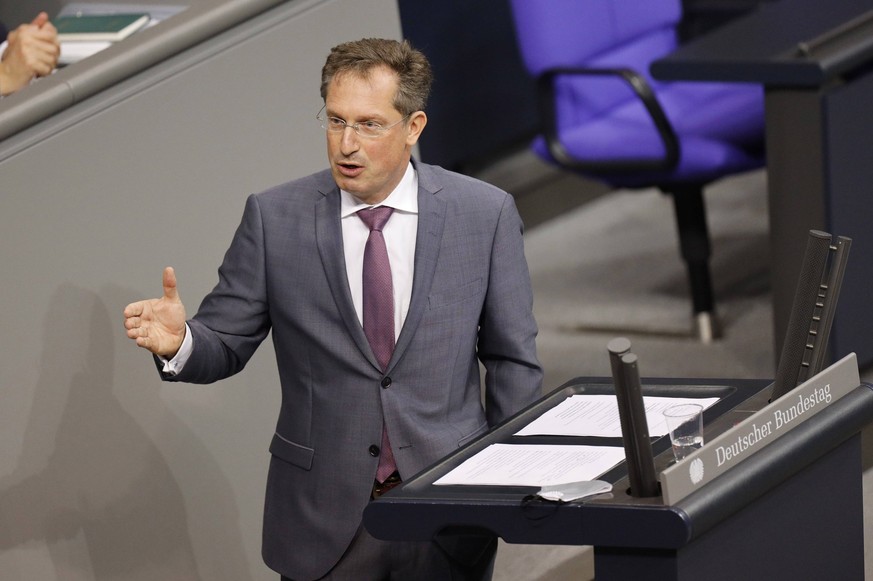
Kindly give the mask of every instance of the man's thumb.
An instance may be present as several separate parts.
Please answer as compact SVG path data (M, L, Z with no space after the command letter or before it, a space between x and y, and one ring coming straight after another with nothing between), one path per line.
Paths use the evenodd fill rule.
M49 21L49 15L45 12L41 12L32 20L31 24L40 28Z
M175 274L173 267L166 267L163 272L163 289L164 297L170 300L176 301L180 301Z

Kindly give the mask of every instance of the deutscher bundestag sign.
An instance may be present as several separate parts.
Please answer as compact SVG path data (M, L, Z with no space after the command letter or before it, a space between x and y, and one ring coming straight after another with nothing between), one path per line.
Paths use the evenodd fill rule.
M660 477L664 502L670 506L695 491L815 415L859 386L860 382L856 356L852 353L709 442L700 449L663 471Z

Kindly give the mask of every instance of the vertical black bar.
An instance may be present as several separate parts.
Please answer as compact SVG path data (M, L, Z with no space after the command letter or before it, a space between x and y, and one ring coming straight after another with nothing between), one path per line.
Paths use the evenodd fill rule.
M797 386L808 341L808 334L816 306L823 274L826 266L831 240L830 234L815 230L810 230L806 250L796 288L794 300L784 340L771 396L772 402Z
M843 278L847 264L849 251L851 247L851 238L839 236L834 246L831 247L833 254L830 261L830 267L826 282L823 282L824 298L819 320L817 326L817 333L813 343L813 348L810 354L808 367L806 371L808 378L820 372L825 367L828 343Z

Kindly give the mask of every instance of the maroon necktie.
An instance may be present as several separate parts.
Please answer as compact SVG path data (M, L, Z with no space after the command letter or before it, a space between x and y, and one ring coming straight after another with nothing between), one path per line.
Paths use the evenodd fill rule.
M364 251L363 266L363 329L372 349L383 371L387 369L394 347L394 310L393 289L390 265L382 230L393 212L393 208L382 206L359 211L357 214L370 230ZM376 479L381 483L396 470L396 464L388 439L387 430L383 429L380 460L377 468Z

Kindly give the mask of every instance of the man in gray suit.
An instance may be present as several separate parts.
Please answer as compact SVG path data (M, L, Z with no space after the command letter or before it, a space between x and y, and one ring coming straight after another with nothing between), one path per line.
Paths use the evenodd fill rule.
M489 579L497 543L492 536L479 543L447 537L433 543L395 543L376 540L360 525L366 503L538 399L543 375L536 356L531 284L523 251L522 224L511 196L489 184L412 160L411 152L427 122L424 110L431 83L430 64L406 42L367 38L333 48L323 69L321 92L326 105L319 116L325 128L330 169L248 197L241 223L219 270L219 282L187 324L172 268L164 270L162 298L133 303L124 310L127 335L156 356L164 380L210 383L240 372L271 329L281 380L282 404L272 445L264 515L263 558L286 579L404 579ZM374 317L365 256L372 233L358 212L377 212L379 207L393 208L381 232L390 267L388 352L371 338L367 318ZM485 407L481 402L479 361L485 368Z

